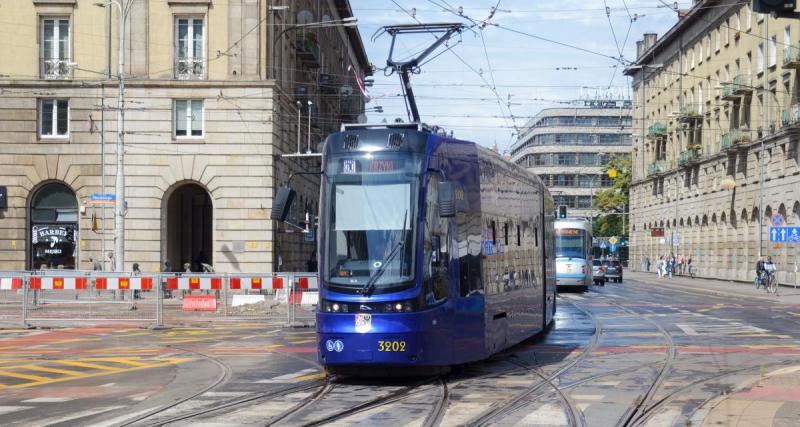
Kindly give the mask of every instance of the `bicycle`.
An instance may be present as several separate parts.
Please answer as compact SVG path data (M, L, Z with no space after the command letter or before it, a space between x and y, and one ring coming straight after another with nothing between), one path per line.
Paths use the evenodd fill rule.
M756 281L756 286L757 290L762 285L767 293L777 293L778 287L778 283L777 278L775 274L775 269L773 265L772 268L767 268L760 276Z

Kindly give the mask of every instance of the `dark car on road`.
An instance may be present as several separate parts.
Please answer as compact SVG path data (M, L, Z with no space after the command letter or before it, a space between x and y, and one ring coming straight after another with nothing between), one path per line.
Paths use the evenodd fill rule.
M603 260L602 262L605 267L605 276L607 280L611 280L618 283L621 283L623 279L623 267L620 261L616 260Z

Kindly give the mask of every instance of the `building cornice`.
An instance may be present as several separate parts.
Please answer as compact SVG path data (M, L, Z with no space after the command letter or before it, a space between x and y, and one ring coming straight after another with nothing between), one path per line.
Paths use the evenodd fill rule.
M276 84L274 79L245 81L241 80L196 80L188 81L182 80L162 79L142 80L126 79L125 87L170 88L250 88L254 87L263 88L274 88ZM73 80L69 81L59 80L0 80L0 87L13 88L91 88L103 86L113 88L118 86L117 80L110 79L102 81L96 80Z

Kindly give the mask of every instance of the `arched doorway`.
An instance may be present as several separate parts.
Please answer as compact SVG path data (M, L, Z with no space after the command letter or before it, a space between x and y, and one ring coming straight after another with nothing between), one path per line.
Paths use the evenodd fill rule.
M48 268L55 269L75 269L77 264L78 236L78 203L75 193L67 186L61 183L49 183L40 187L33 195L30 200L30 235L29 269L36 269Z
M186 271L184 266L187 262L191 271L203 271L203 264L213 265L213 206L208 192L202 186L192 183L186 183L178 186L168 193L166 203L164 204L166 224L164 237L166 242L165 255L165 261L169 262L171 271Z

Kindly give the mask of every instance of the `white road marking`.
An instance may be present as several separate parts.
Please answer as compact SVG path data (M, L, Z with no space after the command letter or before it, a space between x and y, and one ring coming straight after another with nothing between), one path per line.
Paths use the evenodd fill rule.
M111 406L109 407L104 407L87 410L78 412L74 412L69 415L38 420L29 425L34 426L47 426L55 424L64 423L69 421L100 414L106 412L123 408L126 406ZM75 423L71 423L76 425Z
M283 375L269 379L266 379L255 381L255 383L283 383L290 382L294 379L301 376L308 375L319 371L316 369L310 368L308 369L301 370L294 373Z
M746 325L736 322L731 322L727 324L676 324L685 334L693 336L704 335L726 335L749 334L762 334L770 331L750 325Z
M126 421L137 417L153 410L153 408L148 408L143 410L131 413L125 414L125 415L99 422L93 424L93 427L108 427L117 425L122 424Z
M0 406L0 415L2 415L20 411L33 408L32 406Z
M35 398L22 401L24 403L54 403L67 402L76 399L76 397L38 397L40 398Z
M552 426L556 425L560 426L564 425L568 425L568 421L561 406L554 404L547 404L527 415L517 424L522 425L545 425Z
M597 401L601 400L606 396L604 395L571 395L570 397L574 400L584 400Z
M108 383L106 384L100 385L99 387L105 388L112 387L116 385L116 383Z
M235 397L242 396L248 394L248 392L239 392L227 391L229 392L221 391L209 391L200 396L209 397Z

